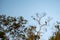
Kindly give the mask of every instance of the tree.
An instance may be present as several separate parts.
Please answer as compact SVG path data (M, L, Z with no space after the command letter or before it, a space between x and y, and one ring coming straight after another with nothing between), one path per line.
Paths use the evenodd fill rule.
M0 38L3 40L9 40L9 39L11 36L14 40L15 36L17 38L18 37L22 38L20 37L24 38L25 35L24 34L20 34L23 33L23 30L25 26L25 25L27 22L27 20L26 20L21 16L17 18L16 17L12 17L10 16L6 17L6 15L0 15ZM16 39L18 40L20 38ZM7 36L7 34L8 34L8 35Z
M49 17L44 22L43 24L41 23L42 18L44 18L46 16L46 13L43 13L43 15L40 15L38 13L36 14L36 18L32 16L32 17L34 21L37 21L38 24L39 26L39 31L37 31L37 37L36 38L38 38L38 40L40 39L41 36L44 36L40 34L43 34L43 32L40 31L43 30L42 27L47 26L50 21L53 19ZM45 31L47 31L47 29ZM37 40L37 39L36 40Z
M19 16L21 17L15 17L3 15L0 15L0 38L3 40L10 40L8 39L12 38L12 40L39 40L41 36L42 31L41 33L41 31L43 26L47 26L48 22L52 19L50 18L49 18L43 22L45 23L43 24L41 23L41 19L45 16L46 16L45 12L42 16L38 15L38 12L36 15L36 18L32 16L32 17L36 22L37 20L37 22L39 26L39 31L36 31L36 28L38 27L34 26L30 25L30 26L26 23L29 21L23 18L25 17ZM24 26L27 24L28 26L29 27ZM35 33L36 33L36 34L35 35ZM7 36L7 34L8 34L8 35Z
M35 35L33 31L37 30L36 29L36 27L34 26L29 26L28 29L25 25L27 22L28 21L21 16L16 18L16 17L7 16L5 15L0 15L0 36L1 40L10 40L8 39L12 38L12 40L35 40L37 36L38 35ZM8 34L8 35L7 36L7 34Z
M56 31L52 37L51 36L50 40L60 40L60 22L57 22L56 26L55 24L55 28L59 31ZM55 35L55 36L54 37L54 35Z

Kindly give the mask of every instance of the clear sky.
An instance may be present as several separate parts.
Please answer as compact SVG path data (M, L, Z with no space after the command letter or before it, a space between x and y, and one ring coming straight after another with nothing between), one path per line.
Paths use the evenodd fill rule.
M33 21L29 19L33 14L33 16L37 13L42 14L43 12L47 13L47 16L53 17L54 20L52 21L58 20L59 22L60 18L60 0L0 0L0 14L4 14L12 16L17 16L15 17L22 16L23 16L31 21ZM46 36L45 34L46 38L45 37L46 40L48 39L46 39L48 35ZM47 33L48 33L48 32L47 31ZM43 39L43 40L44 40L44 39Z

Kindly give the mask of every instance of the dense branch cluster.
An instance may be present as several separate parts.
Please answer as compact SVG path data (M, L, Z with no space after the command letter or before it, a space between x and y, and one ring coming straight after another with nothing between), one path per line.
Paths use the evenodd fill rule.
M21 16L17 18L16 17L12 17L10 16L6 17L6 15L0 15L0 38L8 40L5 38L9 37L7 38L10 39L8 38L12 35L13 38L20 35L21 37L21 34L20 34L22 30L24 29L25 25L27 22L27 20L26 20ZM21 31L21 26L23 28ZM10 33L9 34L9 35L6 34ZM6 35L7 35L7 36L6 37Z

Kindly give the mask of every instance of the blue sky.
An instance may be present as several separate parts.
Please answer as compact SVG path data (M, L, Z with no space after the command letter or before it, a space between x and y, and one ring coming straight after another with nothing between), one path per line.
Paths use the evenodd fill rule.
M30 21L31 21L33 20L30 18L33 14L33 16L37 13L41 14L45 12L46 14L47 12L47 16L49 16L53 18L53 21L51 22L58 20L59 22L60 18L60 0L0 0L0 14L4 14L12 16L17 16L15 17L22 16L23 16ZM45 40L47 38L46 36ZM31 23L32 22L30 22L30 23ZM47 31L47 33L48 33L48 32ZM48 35L47 34L47 36L48 36Z
M1 4L0 8L1 12L0 10L0 14L4 14L14 16L12 15L17 16L21 16L28 17L28 18L33 15L37 13L41 13L40 14L43 12L46 12L48 16L52 16L54 18L58 18L55 20L60 19L59 16L60 18L60 0L0 0L0 6Z

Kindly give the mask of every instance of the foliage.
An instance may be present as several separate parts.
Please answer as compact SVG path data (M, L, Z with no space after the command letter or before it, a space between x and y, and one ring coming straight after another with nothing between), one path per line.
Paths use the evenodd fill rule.
M41 36L41 30L43 26L47 26L48 22L52 19L50 18L49 18L43 22L45 23L43 24L41 23L41 19L47 14L43 14L43 16L41 16L37 14L36 15L37 18L36 18L32 16L33 20L37 21L37 22L39 26L39 31L36 31L36 26L33 26L31 25L27 27L25 25L27 24L28 26L27 22L29 22L25 19L23 19L25 18L21 16L16 18L17 17L8 16L4 15L0 15L0 38L2 38L2 40L10 40L11 37L12 39L13 40L37 40L38 39L39 40ZM35 35L35 33L36 33L36 34Z
M60 22L57 22L57 24L55 26L56 29L57 29L58 31L54 33L54 35L50 39L50 40L60 40ZM55 36L54 36L55 35Z
M15 17L8 16L7 18L6 15L0 15L0 38L2 38L2 40L5 38L7 40L7 38L9 39L10 38L10 35L12 38L17 37L17 36L22 37L23 36L24 37L25 35L24 34L21 34L23 32L22 30L24 29L25 25L27 23L27 20L24 19L24 18L21 16L17 18ZM9 35L7 35L9 33ZM22 28L23 28L23 29ZM20 36L19 36L20 35ZM21 35L22 35L22 36Z
M25 25L27 22L28 21L21 16L16 18L17 17L13 17L4 15L0 15L0 38L3 40L9 40L11 37L13 40L37 40L35 39L39 37L40 36L36 35L35 34L33 31L37 32L36 31L36 26L29 26L28 29ZM8 35L7 36L7 34L8 34ZM21 38L22 38L23 39L21 39Z

